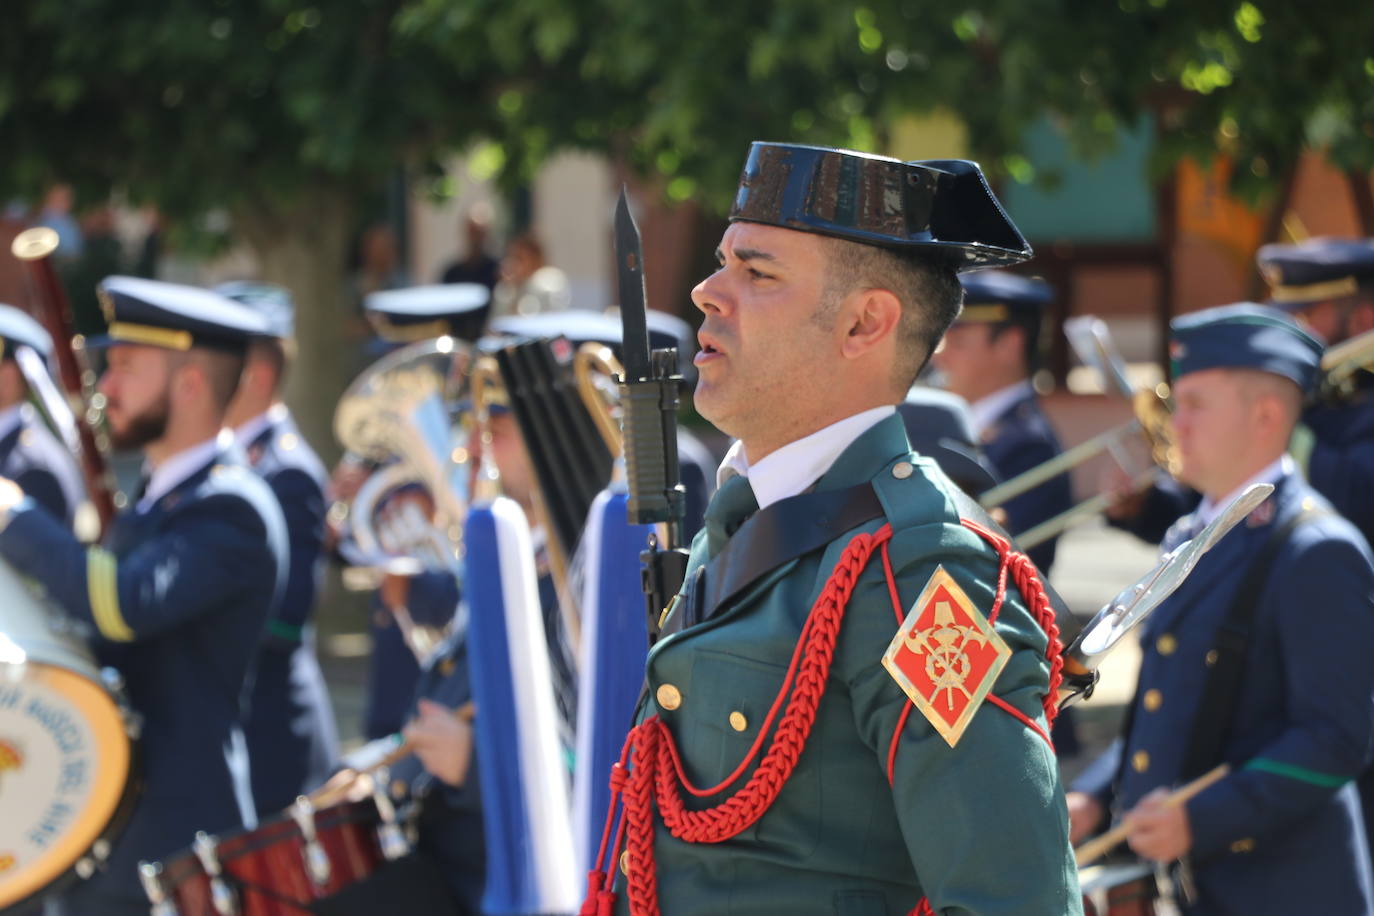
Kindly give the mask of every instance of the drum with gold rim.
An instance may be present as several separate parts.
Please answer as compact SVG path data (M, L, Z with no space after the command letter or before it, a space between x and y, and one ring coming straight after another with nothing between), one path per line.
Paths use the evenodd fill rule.
M135 756L134 727L126 706L119 699L118 685L99 671L77 625L36 597L8 566L0 562L0 913L35 900L73 877L87 877L108 853L110 842L131 807Z

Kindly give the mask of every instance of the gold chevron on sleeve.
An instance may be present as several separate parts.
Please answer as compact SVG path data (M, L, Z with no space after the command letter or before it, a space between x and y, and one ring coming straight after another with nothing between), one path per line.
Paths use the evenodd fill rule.
M133 641L135 635L120 612L117 588L117 561L111 553L95 546L88 551L88 592L94 621L101 634L110 641L123 642Z

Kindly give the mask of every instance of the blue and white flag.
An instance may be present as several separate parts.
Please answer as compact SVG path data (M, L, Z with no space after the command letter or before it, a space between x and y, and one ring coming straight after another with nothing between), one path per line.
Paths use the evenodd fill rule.
M647 649L647 631L640 556L654 527L627 523L627 495L622 486L601 491L592 505L582 540L584 551L583 627L581 648L573 818L580 872L588 872L598 849L610 799L609 776L632 722L636 701L643 682Z
M490 916L573 912L584 889L577 876L566 773L559 738L547 644L540 607L531 534L522 508L510 498L499 497L490 504L471 507L466 520L466 587L469 610L469 655L476 712L475 741L479 766L487 863L483 911Z

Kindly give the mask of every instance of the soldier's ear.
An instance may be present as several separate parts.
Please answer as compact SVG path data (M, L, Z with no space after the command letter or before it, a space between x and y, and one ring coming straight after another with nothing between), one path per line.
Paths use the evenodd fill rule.
M846 332L841 344L841 353L848 358L857 358L894 339L902 314L902 303L891 291L880 288L857 289L848 296L840 311L841 319L845 322Z

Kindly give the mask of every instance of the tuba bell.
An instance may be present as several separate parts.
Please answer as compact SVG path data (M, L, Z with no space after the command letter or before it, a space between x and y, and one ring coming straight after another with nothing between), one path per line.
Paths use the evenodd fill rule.
M347 502L339 501L330 509L330 521L340 535L339 551L351 567L344 576L350 589L375 589L386 572L412 573L421 569L454 571L458 567L469 492L469 459L466 436L454 418L453 408L466 394L473 355L467 345L449 336L415 343L384 357L362 373L348 388L335 409L335 435L348 452L350 461L373 469ZM403 608L391 608L416 656L424 658L443 635L413 624Z

